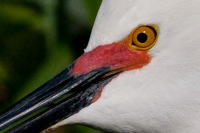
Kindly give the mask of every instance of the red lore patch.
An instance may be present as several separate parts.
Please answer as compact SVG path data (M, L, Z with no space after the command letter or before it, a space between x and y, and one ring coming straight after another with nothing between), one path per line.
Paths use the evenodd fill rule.
M149 63L151 58L147 51L139 51L130 49L127 44L126 41L122 41L118 43L116 43L105 45L99 46L93 50L84 54L77 59L74 64L74 68L73 69L72 74L79 75L84 74L98 68L104 67L106 66L111 68L111 70L115 70L119 69L128 70L139 68Z

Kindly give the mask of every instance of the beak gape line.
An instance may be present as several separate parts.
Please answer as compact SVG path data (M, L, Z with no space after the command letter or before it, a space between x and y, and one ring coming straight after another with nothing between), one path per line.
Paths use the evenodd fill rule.
M109 67L104 67L93 70L85 74L79 75L74 75L70 73L73 69L73 64L65 70L49 81L28 95L11 107L0 114L0 131L11 133L34 133L42 131L55 124L65 119L78 112L82 109L88 106L92 103L93 98L97 92L101 89L115 77L119 72L113 73L112 71L112 75L104 76L111 71ZM23 121L22 123L18 124L20 120L24 119L25 118L28 120ZM30 117L29 119L26 117Z

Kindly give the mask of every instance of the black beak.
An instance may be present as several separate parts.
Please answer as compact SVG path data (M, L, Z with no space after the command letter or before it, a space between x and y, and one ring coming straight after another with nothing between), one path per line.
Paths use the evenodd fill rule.
M63 120L80 111L81 109L90 105L95 94L111 80L117 73L113 73L109 76L110 68L108 67L103 67L82 75L75 75L71 74L72 68L73 70L73 65L72 65L55 77L37 89L28 95L11 107L0 114L0 131L4 132L13 133L34 133L42 131L55 124L58 122Z

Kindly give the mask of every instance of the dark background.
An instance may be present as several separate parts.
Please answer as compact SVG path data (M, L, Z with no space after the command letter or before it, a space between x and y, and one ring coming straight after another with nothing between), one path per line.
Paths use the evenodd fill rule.
M76 58L82 54L84 49L87 45L94 20L101 2L101 0L1 0L0 3L0 112L15 102L57 74L69 65ZM59 128L51 133L100 133L100 132L81 126L68 126Z

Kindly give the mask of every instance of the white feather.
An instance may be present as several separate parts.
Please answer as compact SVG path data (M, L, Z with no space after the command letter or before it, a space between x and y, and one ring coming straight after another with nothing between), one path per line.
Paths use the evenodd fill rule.
M85 51L89 51L100 45L108 44L122 40L125 37L137 26L143 24L154 24L158 25L160 30L158 42L156 44L150 51L150 52L153 57L151 63L141 69L137 70L127 71L116 78L105 87L101 97L98 101L69 118L54 126L55 127L60 125L78 123L87 125L109 131L128 133L138 132L157 133L198 133L200 130L200 0L125 0L103 0L102 4L97 17L88 46Z

